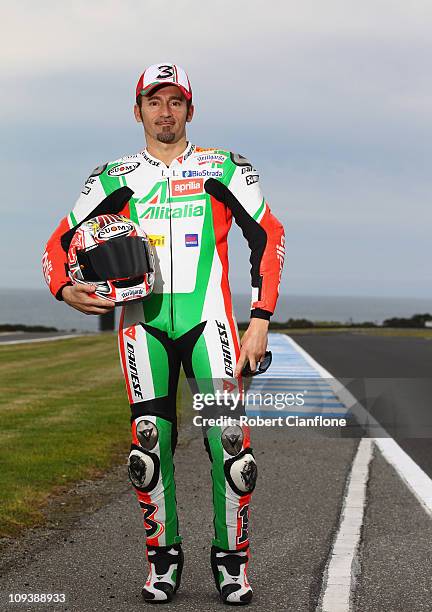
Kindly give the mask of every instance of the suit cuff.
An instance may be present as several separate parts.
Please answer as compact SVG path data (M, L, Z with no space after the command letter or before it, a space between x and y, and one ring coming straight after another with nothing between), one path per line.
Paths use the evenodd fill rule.
M60 289L56 292L55 297L57 300L62 301L63 301L62 292L63 288L67 286L72 285L72 282L67 282L62 285L61 285Z
M269 321L273 313L269 311L263 309L257 308L251 310L251 318L255 318L264 319Z

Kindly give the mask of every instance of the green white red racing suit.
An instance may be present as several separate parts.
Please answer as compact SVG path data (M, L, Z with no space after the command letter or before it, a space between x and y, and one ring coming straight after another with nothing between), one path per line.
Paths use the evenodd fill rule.
M168 546L180 542L176 509L173 458L177 436L176 421L176 394L180 364L188 377L198 382L198 390L209 390L208 385L224 388L227 380L231 390L242 383L232 377L240 351L238 332L233 310L228 277L227 235L234 217L250 247L252 298L251 317L269 319L276 305L284 256L284 228L273 215L261 192L258 173L249 161L242 156L218 149L201 149L189 143L185 151L168 166L145 151L97 167L89 177L73 210L61 223L48 242L43 259L45 277L52 293L59 299L64 286L70 282L67 273L67 248L73 229L84 220L100 214L124 214L143 227L154 247L156 268L154 291L147 300L128 304L122 308L119 330L119 349L132 415L132 447L129 462L129 472L144 514L148 546ZM221 427L211 427L206 433L205 443L212 462L215 539L212 544L224 550L242 549L248 546L249 499L255 484L256 468L251 449L248 427L227 432Z

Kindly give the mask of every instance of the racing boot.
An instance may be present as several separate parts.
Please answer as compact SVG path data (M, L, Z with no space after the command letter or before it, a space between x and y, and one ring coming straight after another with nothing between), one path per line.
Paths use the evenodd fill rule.
M145 601L151 603L165 603L171 601L180 584L184 558L182 549L180 544L162 547L148 547L146 552L150 570L147 580L142 590L142 596Z
M249 557L248 549L231 551L222 549L212 546L211 553L211 565L216 585L224 604L233 605L244 605L251 603L253 592L251 587L248 582L246 573Z

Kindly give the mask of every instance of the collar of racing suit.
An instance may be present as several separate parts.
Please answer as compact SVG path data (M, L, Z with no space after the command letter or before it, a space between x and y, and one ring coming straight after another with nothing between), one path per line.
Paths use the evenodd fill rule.
M169 166L168 166L161 160L151 155L146 147L145 149L141 151L141 156L142 154L145 159L146 157L159 165L164 165L162 166L170 167L176 161L181 164L184 161L195 151L196 147L197 146L188 141L186 147L182 153L173 160Z

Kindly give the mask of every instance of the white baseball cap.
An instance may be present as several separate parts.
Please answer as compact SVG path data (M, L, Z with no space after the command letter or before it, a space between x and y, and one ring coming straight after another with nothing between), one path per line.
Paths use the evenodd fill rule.
M152 65L145 70L139 79L136 88L136 99L140 95L148 95L154 88L163 84L171 84L176 86L180 89L184 96L188 101L192 101L192 91L189 79L184 69L177 65L172 63L166 62Z

